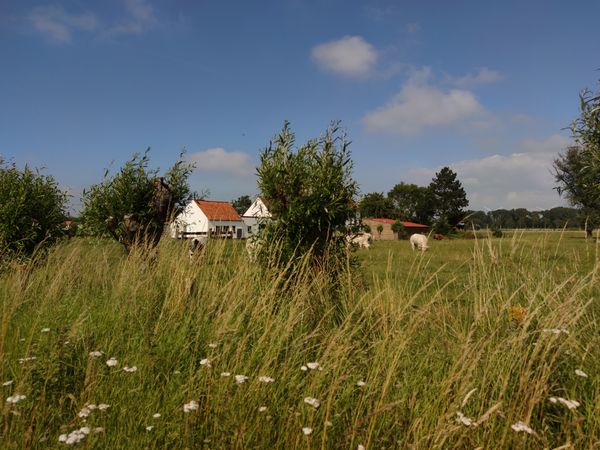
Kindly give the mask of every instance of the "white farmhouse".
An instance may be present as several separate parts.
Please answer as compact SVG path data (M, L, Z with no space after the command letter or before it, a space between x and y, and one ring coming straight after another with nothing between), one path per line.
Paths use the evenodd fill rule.
M171 237L176 238L192 238L198 236L206 236L220 238L226 238L241 239L247 236L245 232L246 227L241 218L229 202L201 200L192 200L180 214L175 219L170 226Z
M244 221L246 228L246 236L249 237L255 235L264 224L267 221L272 217L264 200L258 197L242 216L242 220Z

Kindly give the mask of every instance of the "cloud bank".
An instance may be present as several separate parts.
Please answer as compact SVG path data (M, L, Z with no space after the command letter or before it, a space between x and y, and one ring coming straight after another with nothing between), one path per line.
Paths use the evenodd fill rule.
M196 170L201 171L225 173L240 176L251 176L255 171L255 166L252 162L249 155L243 152L229 151L219 147L193 153L187 155L186 159L196 164Z

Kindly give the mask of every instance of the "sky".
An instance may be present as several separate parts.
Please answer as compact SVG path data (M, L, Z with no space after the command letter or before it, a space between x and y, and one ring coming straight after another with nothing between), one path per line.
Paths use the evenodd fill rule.
M456 172L467 193L471 209L527 208L534 211L567 204L553 188L552 161L572 142L568 127L577 116L581 89L599 90L600 1L449 1L327 0L234 1L184 0L105 0L101 2L78 0L0 0L0 156L22 167L27 164L53 176L72 196L71 211L78 212L82 190L101 180L106 168L117 169L135 153L149 148L152 166L167 169L185 148L187 158L197 166L189 181L195 191L209 190L212 200L231 200L243 195L257 195L256 170L260 153L288 119L299 144L322 134L332 121L340 120L350 139L355 174L361 193L388 192L396 183L409 182L425 186L444 165Z

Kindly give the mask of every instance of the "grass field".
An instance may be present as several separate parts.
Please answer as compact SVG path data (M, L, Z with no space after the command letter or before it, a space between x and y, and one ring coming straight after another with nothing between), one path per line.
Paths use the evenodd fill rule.
M597 243L583 239L582 233L516 233L501 239L431 241L428 253L412 252L407 241L376 242L370 251L359 251L362 277L346 273L338 296L332 298L328 274L306 271L287 284L278 272L251 266L239 242L214 242L200 259L189 261L182 241L162 242L157 258L150 262L136 255L125 258L119 245L106 241L75 239L55 247L45 261L0 275L0 388L3 395L0 424L0 448L60 448L75 440L82 448L349 448L596 448L600 447L600 311Z

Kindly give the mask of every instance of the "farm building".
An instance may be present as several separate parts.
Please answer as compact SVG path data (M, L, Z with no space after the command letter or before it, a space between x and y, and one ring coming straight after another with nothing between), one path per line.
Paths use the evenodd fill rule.
M261 197L257 197L253 203L242 216L242 219L246 226L246 236L249 237L257 233L263 222L272 218L265 201Z
M239 215L229 202L200 200L192 200L180 214L175 219L170 226L171 237L176 238L191 238L197 236L208 236L218 238L226 238L241 239L246 237L246 226Z
M370 226L373 239L378 240L394 240L398 238L393 232L391 226L396 221L395 219L379 218L367 218L362 220L362 224ZM407 236L416 233L428 234L432 228L430 226L404 221L399 221L404 225ZM384 226L380 236L377 230L378 225Z

